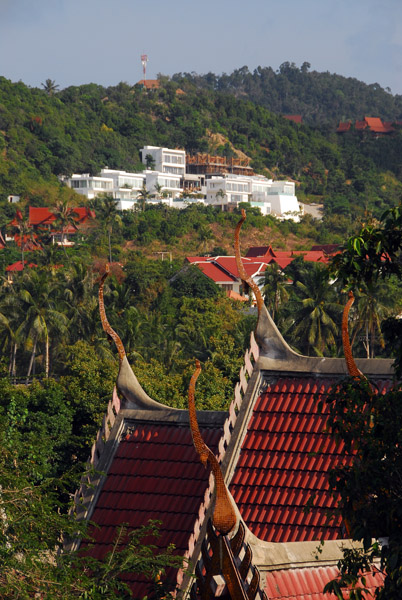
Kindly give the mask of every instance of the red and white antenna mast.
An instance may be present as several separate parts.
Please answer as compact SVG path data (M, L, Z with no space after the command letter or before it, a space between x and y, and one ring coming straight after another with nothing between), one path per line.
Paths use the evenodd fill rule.
M144 55L141 55L141 61L143 69L143 74L144 82L145 84L146 76L146 68L148 60L148 56L146 54L142 54Z

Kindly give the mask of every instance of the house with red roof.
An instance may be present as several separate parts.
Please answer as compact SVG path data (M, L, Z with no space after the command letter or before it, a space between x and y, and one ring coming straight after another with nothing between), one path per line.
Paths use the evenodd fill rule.
M283 115L284 118L297 124L302 124L302 115L298 114L291 114L289 115Z
M5 270L7 275L7 281L12 284L14 279L13 275L17 272L21 272L26 268L34 268L38 266L37 264L33 263L28 263L28 261L18 261L16 262L11 264L7 266Z
M88 207L76 207L69 210L71 217L71 222L63 228L60 228L56 214L46 207L34 207L30 206L27 224L32 230L31 235L24 235L25 250L36 250L40 248L40 244L36 241L41 235L48 233L54 243L65 246L74 244L70 237L75 234L85 232L95 218L95 212ZM17 210L16 215L9 225L17 229L24 218L21 211ZM21 246L20 234L15 233L13 237L17 245Z
M389 134L395 131L392 122L384 122L378 117L365 117L362 121L356 120L354 127L354 131L367 131L371 133L376 136L384 135ZM337 129L337 133L344 133L352 130L352 124L351 120L346 122L340 122Z
M303 356L293 351L284 340L263 303L259 307L259 318L227 412L199 411L191 416L188 411L165 406L150 398L132 371L120 339L107 322L103 299L103 278L100 288L101 318L105 331L116 342L120 365L115 390L91 454L92 469L84 478L75 499L77 516L93 521L93 546L83 539L80 546L93 557L102 558L112 546L117 527L124 522L132 529L155 519L161 520L160 548L174 542L179 554L186 558L195 574L195 580L183 571L171 571L167 575L183 594L190 593L191 600L204 600L221 597L229 599L324 600L323 587L338 574L337 565L344 547L351 547L344 521L333 511L338 499L329 493L328 475L338 464L347 464L353 459L326 429L327 413L319 409L319 402L348 371L345 359ZM391 388L393 374L392 361L384 359L357 359L357 368L374 382L380 393ZM199 437L209 447L223 479L218 485L217 473L209 475L197 457L194 419L198 421ZM133 573L126 578L136 597L147 595L147 584L141 576ZM381 583L381 575L366 576L366 587L372 590ZM234 516L227 531L218 516L228 510ZM247 278L255 267L246 258L244 265ZM219 267L234 270L230 256ZM225 510L221 504L223 489L228 494Z
M259 285L266 269L268 265L275 263L282 270L288 266L295 259L300 256L305 260L309 262L318 262L326 265L331 253L326 251L324 247L307 251L274 251L271 246L260 246L258 247L251 247L243 259L243 264L247 274L250 277ZM202 272L227 293L233 291L241 295L245 287L242 281L236 264L236 260L234 256L216 256L214 257L186 257L186 261L197 266Z

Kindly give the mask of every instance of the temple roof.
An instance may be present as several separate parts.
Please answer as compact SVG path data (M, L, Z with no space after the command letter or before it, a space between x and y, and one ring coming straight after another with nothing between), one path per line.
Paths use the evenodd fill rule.
M95 526L90 528L89 534L93 539L92 546L85 542L80 545L91 556L100 560L110 551L119 525L126 524L129 530L147 524L149 520L161 521L160 537L155 544L162 549L173 543L179 555L189 554L189 542L205 500L206 492L209 503L209 474L201 464L194 448L186 411L171 409L148 412L122 409L109 440L109 451L103 452L103 459L96 468L107 473L102 479L87 516ZM214 451L218 451L218 444L222 435L222 426L227 414L211 411L199 412L202 435ZM133 574L126 580L135 590L136 598L146 595L148 585L141 576Z
M334 380L328 377L270 375L265 391L258 397L250 419L231 480L230 489L245 522L249 528L259 539L274 542L321 540L331 540L347 537L339 519L330 518L328 512L336 507L336 499L329 493L328 474L333 468L343 462L350 462L350 458L345 457L343 444L337 442L326 429L327 412L319 410L318 404L328 392ZM387 387L387 383L378 381L379 390Z
M335 597L323 592L324 586L330 581L336 578L338 574L337 568L333 566L327 566L325 567L318 567L294 569L285 569L267 572L266 577L265 590L267 597L271 600L328 600ZM375 575L369 573L366 576L366 589L373 592L383 580L383 576L379 572Z
M318 403L338 380L348 373L345 359L302 356L293 351L284 340L264 305L260 303L258 323L236 385L233 400L228 412L201 411L197 414L201 435L219 459L225 483L229 486L237 511L238 531L243 528L248 546L242 578L245 582L249 565L267 573L266 591L269 598L301 600L321 600L323 586L338 573L334 568L342 553L342 545L348 542L341 521L328 516L338 501L329 493L327 478L331 469L350 460L342 448L326 431L326 412L319 412ZM94 531L95 544L90 553L101 557L110 547L116 526L126 522L131 528L146 524L149 519L160 519L162 523L161 547L173 542L180 554L206 564L209 560L204 541L208 537L207 524L211 511L210 502L213 486L193 449L187 411L168 408L154 401L146 394L129 366L121 341L108 323L103 304L103 275L100 292L100 304L103 327L119 349L120 367L117 383L123 401L116 400L116 416L109 407L107 418L112 424L99 434L92 456L103 448L95 468L104 473L90 486L84 485L89 497L80 504L86 511L85 516L99 525L100 529ZM374 378L380 393L387 390L391 384L393 372L391 360L360 359L356 361L358 370ZM137 596L145 593L144 583L134 576L130 580ZM232 257L219 257L219 266L234 269ZM321 540L327 540L321 555L313 557ZM246 277L253 260L244 259Z

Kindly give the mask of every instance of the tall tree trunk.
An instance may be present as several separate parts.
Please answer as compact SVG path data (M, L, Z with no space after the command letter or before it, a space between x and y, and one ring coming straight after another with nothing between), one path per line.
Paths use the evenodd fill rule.
M48 333L46 330L45 343L45 348L46 346L45 355L45 378L48 378L49 376L49 338Z
M31 354L29 366L27 374L26 382L28 385L29 381L29 378L31 374L32 369L35 359L37 343L37 336L35 336L32 353Z
M369 359L370 357L370 344L369 329L368 322L366 322L366 334L365 332L366 340L366 358Z
M109 260L110 264L112 262L111 245L111 234L109 230L108 234L108 238L109 252Z
M10 374L12 378L15 378L16 374L16 360L17 344L15 343L14 342L13 347L11 362L11 370Z

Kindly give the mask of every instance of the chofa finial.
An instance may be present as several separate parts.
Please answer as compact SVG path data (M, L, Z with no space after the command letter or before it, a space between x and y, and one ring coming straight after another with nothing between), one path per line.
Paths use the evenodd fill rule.
M195 448L200 457L202 463L205 468L209 461L214 476L216 495L212 521L215 528L221 535L226 535L232 531L236 524L237 520L235 511L229 496L217 458L203 440L199 429L195 406L195 385L201 370L200 362L196 360L196 369L191 379L188 392L189 406L189 417L192 436Z
M359 370L355 362L352 352L349 336L348 325L348 321L350 309L354 302L354 293L350 290L348 294L348 301L344 308L342 320L342 339L344 351L348 372L351 377L359 378L364 377L363 373Z
M115 344L118 351L120 363L121 364L126 355L124 347L120 337L118 335L111 327L106 314L104 302L104 283L106 279L110 273L110 266L107 262L105 268L105 273L102 275L99 286L99 307L102 326L107 335L108 335L109 339L113 340Z
M234 242L235 250L236 262L239 273L242 280L247 283L252 290L256 298L258 312L259 318L264 304L263 297L259 288L252 278L248 276L246 272L242 261L240 249L240 231L243 224L246 219L246 211L243 209L241 209L241 218L236 227L235 232L235 238Z

